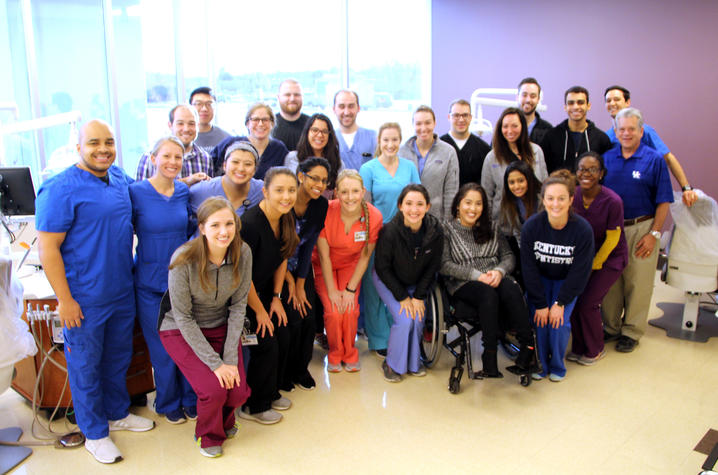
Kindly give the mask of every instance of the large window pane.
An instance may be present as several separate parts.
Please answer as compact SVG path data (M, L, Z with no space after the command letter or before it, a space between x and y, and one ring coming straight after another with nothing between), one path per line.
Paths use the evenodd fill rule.
M341 83L339 68L342 56L340 39L343 32L340 4L337 0L314 0L299 2L291 0L244 3L212 2L210 13L213 23L211 56L217 81L215 89L218 95L217 123L220 127L245 134L244 117L248 106L257 101L267 102L278 112L277 96L278 85L284 78L295 78L302 85L304 100L304 112L309 114L330 109L333 95Z
M383 122L392 121L400 123L404 140L413 135L412 112L419 104L430 104L430 65L431 37L430 4L427 0L348 0L348 44L349 86L359 94L362 111L357 119L360 125L377 130Z

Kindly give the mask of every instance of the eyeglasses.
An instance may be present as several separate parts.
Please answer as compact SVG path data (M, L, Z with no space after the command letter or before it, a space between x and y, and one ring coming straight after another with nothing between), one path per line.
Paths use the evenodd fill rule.
M212 109L214 106L214 101L210 101L202 102L200 101L196 101L191 104L196 108L201 109L205 107L208 109Z
M586 168L580 167L577 169L577 173L584 174L590 174L594 175L599 173L600 169L601 168L596 167Z
M471 114L469 113L457 114L459 113L455 113L450 115L453 120L458 120L460 119L467 120L471 118Z
M261 123L268 124L272 122L271 118L268 117L264 118L255 117L251 117L249 120L251 123L256 124Z
M309 132L315 135L319 135L328 136L329 134L329 130L327 129L320 129L315 127L311 127L309 130Z
M305 176L315 183L319 183L323 185L327 185L328 183L328 179L316 177L305 173Z

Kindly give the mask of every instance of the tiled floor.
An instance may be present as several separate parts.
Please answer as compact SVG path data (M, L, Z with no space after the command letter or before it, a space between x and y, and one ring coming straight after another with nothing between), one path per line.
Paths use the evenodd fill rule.
M718 429L718 338L703 344L667 338L662 330L650 326L636 351L630 354L616 353L611 344L606 358L591 368L569 363L566 380L557 384L544 380L524 389L509 372L502 380L463 381L461 394L453 395L446 390L450 360L447 353L425 378L410 377L398 384L386 383L382 378L379 359L368 351L364 340L359 342L363 370L357 374L326 374L324 354L317 347L311 369L319 385L314 392L295 391L287 396L295 403L281 423L271 427L243 421L238 437L226 443L224 457L210 460L200 455L193 441L193 422L173 427L143 407L138 413L156 419L158 428L146 433L112 433L126 460L113 466L100 466L83 448L62 450L40 447L14 473L233 473L520 473L573 474L697 474L705 456L691 450L710 427ZM0 426L21 425L28 433L32 413L17 394L10 390L0 396ZM680 301L681 293L659 283L653 301ZM654 306L650 318L661 315Z

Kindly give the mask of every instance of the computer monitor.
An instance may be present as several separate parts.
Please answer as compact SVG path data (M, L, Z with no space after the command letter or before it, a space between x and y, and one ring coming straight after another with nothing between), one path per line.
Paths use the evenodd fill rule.
M9 167L5 168L0 168L0 210L4 216L31 216L35 214L35 192L29 167Z

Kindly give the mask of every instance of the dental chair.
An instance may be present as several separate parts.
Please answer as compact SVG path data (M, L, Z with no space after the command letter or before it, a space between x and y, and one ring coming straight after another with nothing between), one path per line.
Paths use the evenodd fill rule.
M671 212L674 223L668 246L666 247L667 257L662 268L661 279L669 285L684 292L685 304L664 302L656 304L664 313L662 317L648 321L653 326L664 329L669 337L699 342L707 342L710 337L718 336L718 321L716 293L718 286L718 206L715 200L696 189L699 197L696 203L690 208L683 204L681 193L674 193L674 201L671 205ZM703 294L709 297L711 301L700 301Z

